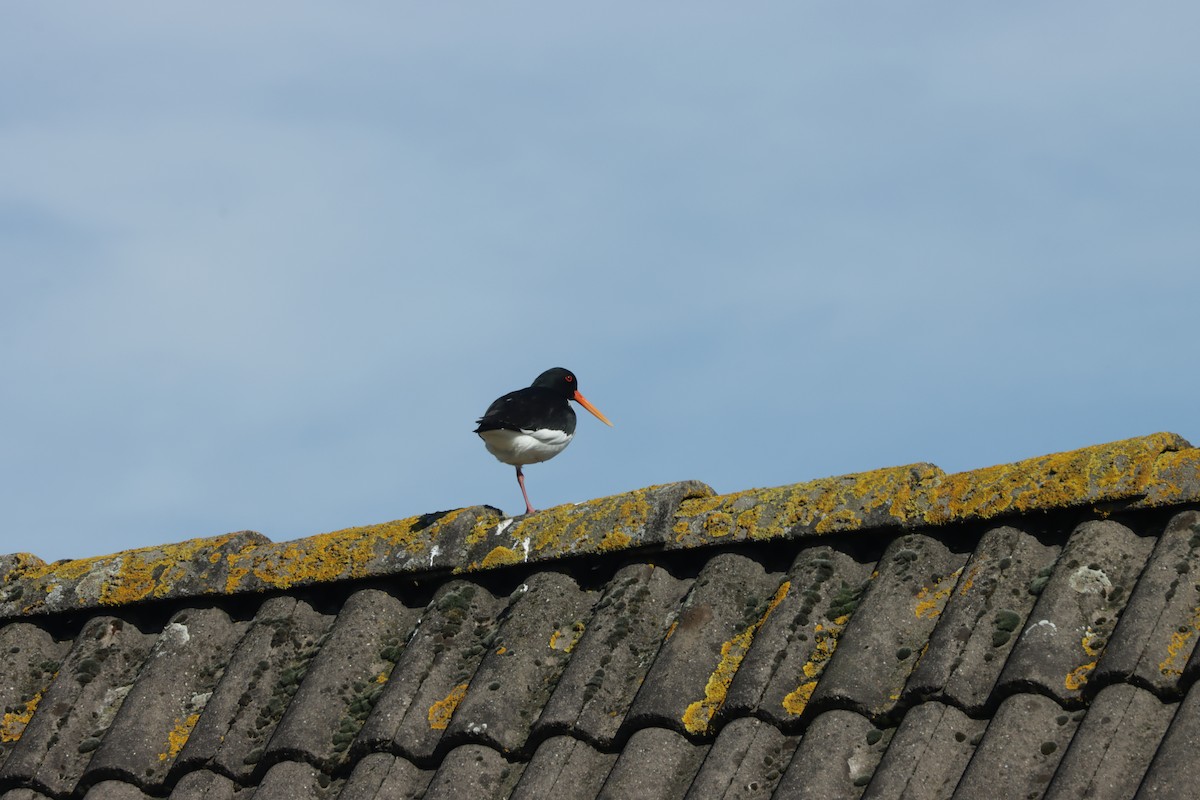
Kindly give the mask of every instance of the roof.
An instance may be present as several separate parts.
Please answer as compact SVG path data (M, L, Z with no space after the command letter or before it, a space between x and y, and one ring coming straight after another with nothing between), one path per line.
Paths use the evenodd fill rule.
M0 694L0 798L428 798L1061 797L1171 797L1188 785L1200 728L1200 653L1200 451L1178 436L1164 433L957 474L920 464L722 495L693 480L511 518L483 505L277 543L251 531L48 565L25 553L0 557Z

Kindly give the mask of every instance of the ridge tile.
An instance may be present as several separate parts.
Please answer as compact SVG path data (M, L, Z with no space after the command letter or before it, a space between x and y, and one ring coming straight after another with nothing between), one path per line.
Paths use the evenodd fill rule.
M471 572L494 567L588 554L593 555L664 543L666 532L680 504L691 499L711 496L714 490L697 480L649 487L577 504L565 504L518 518L505 518L478 534L455 569L456 572Z
M668 547L691 547L712 543L814 535L883 527L897 527L908 524L921 510L921 500L931 484L945 474L933 464L914 464L905 466L819 479L770 489L755 489L731 494L686 500L680 505Z

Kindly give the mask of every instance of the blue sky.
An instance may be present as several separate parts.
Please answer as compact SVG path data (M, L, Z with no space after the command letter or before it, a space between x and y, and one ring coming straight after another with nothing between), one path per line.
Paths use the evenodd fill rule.
M514 470L493 460L471 429L490 401L555 365L574 369L583 391L616 425L610 429L583 413L574 444L554 461L526 469L532 501L543 508L671 481L701 479L721 493L926 460L953 472L1167 429L1199 441L1200 61L1194 54L1200 7L1186 3L895 4L725 3L327 3L125 4L8 4L0 34L0 530L4 547L53 561L252 528L278 540L479 503L521 511Z

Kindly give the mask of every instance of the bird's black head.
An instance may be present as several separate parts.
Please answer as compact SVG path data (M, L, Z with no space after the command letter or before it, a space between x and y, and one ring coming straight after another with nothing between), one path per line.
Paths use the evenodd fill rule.
M573 399L578 389L578 380L572 371L559 367L547 370L538 376L533 383L533 387L549 389L569 399Z
M544 372L535 379L532 387L546 389L560 395L567 400L574 400L607 425L612 426L611 422L578 391L578 382L575 374L564 368L554 368Z

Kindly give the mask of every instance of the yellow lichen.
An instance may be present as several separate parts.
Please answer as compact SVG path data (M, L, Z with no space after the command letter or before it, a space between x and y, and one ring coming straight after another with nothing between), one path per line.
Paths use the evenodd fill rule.
M38 691L19 711L6 712L0 720L0 743L13 743L20 739L25 728L35 712L42 698L42 692Z
M1080 690L1087 682L1091 672L1095 667L1097 663L1095 660L1081 665L1070 671L1063 682L1067 690L1072 691Z
M1104 648L1105 638L1103 634L1093 631L1089 625L1084 630L1080 643L1081 649L1086 656L1092 658L1090 662L1084 663L1070 671L1064 679L1064 686L1071 691L1075 691L1081 688L1086 684L1091 673L1097 665L1097 660Z
M696 532L706 539L719 538L733 534L749 539L770 539L786 534L797 526L810 528L819 533L858 530L868 525L868 517L883 509L901 522L911 513L915 495L914 488L941 475L941 471L931 465L919 464L820 479L803 483L767 489L754 489L727 495L688 499L681 504L674 529L679 541Z
M1182 675L1184 665L1190 652L1187 645L1196 632L1195 622L1184 630L1177 630L1173 632L1167 646L1167 657L1161 661L1158 667L1161 674L1170 677L1178 677Z
M519 531L513 534L529 536L534 552L550 551L559 554L628 547L634 540L632 533L644 530L652 511L649 496L660 487L652 486L627 493L593 500L579 504L566 504L542 511L535 516L521 522Z
M1175 434L1160 433L1152 435L1023 460L1019 462L945 476L933 490L926 522L937 524L968 519L988 519L1004 514L1051 508L1065 508L1097 502L1131 498L1140 495L1153 474L1154 464L1160 455L1187 447L1187 443Z
M1095 632L1089 627L1087 627L1081 641L1081 647L1088 656L1096 658L1101 655L1106 640L1103 634Z
M713 716L723 703L729 687L757 632L784 598L790 588L790 582L785 581L779 588L761 617L721 646L721 659L706 683L704 698L690 704L682 716L682 721L689 732L698 734L706 732Z
M959 587L959 596L966 596L974 585L974 581L979 571L980 567L977 563L964 578Z
M961 568L953 573L942 578L932 586L923 587L917 594L915 598L914 614L918 619L935 618L940 615L947 599L953 590L954 584L961 572Z
M168 747L166 752L160 753L158 757L160 761L164 761L175 758L186 743L199 718L199 714L195 713L183 718L175 718L173 729L168 734Z
M837 618L832 625L826 626L818 622L814 624L813 635L814 648L808 659L801 669L805 677L809 679L783 698L782 705L785 711L794 716L798 716L802 714L817 684L817 679L836 650L839 636L843 627L849 619L849 615L844 615Z
M519 563L523 560L521 554L510 548L501 545L492 549L484 558L481 563L482 568L491 568Z
M622 531L614 530L604 536L599 545L600 550L606 552L625 549L629 547L633 541L632 537Z
M802 684L783 698L782 707L790 714L794 716L800 716L805 709L817 684L817 680L812 680Z
M826 627L817 622L814 627L814 649L808 661L802 666L802 670L806 677L812 678L816 677L823 671L825 663L831 658L837 646L838 638L840 634L840 627ZM849 620L845 616L838 619Z
M468 687L468 683L460 683L452 689L445 698L434 703L428 711L427 718L431 729L442 730L446 729L456 709L466 694Z
M1190 449L1163 453L1155 462L1149 483L1152 488L1143 503L1153 507L1188 501L1195 501L1197 497L1197 489L1200 485L1200 449Z
M555 630L550 637L549 646L552 650L561 650L565 653L569 654L574 648L585 631L585 624L581 621L577 621L572 625L569 633L564 632L562 629Z

